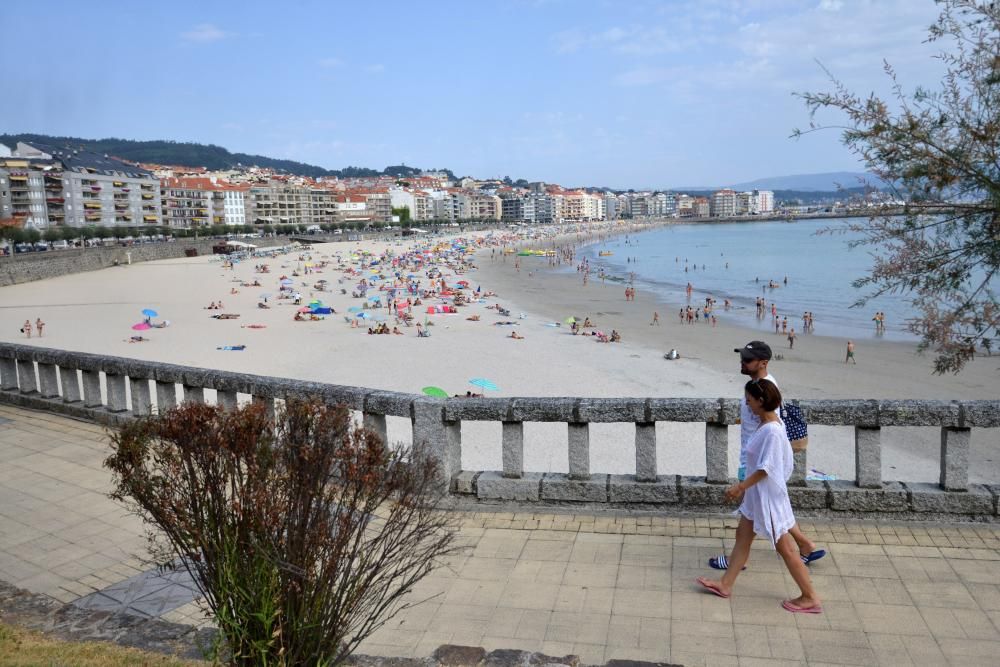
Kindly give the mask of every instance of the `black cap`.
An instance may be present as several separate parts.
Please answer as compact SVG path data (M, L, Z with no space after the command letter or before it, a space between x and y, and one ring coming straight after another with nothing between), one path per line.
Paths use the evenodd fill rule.
M752 341L741 348L735 348L734 351L740 353L741 359L749 361L752 360L770 360L772 357L772 351L768 344L762 341Z

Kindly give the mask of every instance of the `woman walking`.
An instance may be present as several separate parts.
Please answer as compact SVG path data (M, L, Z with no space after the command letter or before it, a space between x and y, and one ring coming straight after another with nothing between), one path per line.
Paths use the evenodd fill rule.
M777 412L782 400L780 392L775 384L765 379L749 381L745 387L747 405L762 422L747 445L747 465L748 475L745 480L729 487L724 494L729 502L743 499L737 512L740 518L736 533L736 541L726 572L719 581L700 577L696 580L701 586L719 597L729 598L735 582L748 560L751 544L756 535L766 537L782 558L801 593L800 597L782 601L782 607L792 613L822 613L822 607L796 545L788 532L795 524L786 484L793 470L793 453L784 428Z

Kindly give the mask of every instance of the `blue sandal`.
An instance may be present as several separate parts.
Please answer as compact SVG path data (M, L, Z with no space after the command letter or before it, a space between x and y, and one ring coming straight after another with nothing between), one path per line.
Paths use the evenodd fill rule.
M800 554L803 564L808 565L814 561L818 560L822 558L826 555L826 551L822 549L812 551L809 555L802 555Z
M721 570L727 570L729 565L727 555L723 554L716 557L711 557L708 561L709 566L714 569ZM741 569L745 570L746 566Z

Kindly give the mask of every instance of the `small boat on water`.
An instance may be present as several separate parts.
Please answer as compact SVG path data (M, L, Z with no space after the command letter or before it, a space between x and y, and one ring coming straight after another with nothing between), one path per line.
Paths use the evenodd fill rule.
M597 254L600 256L609 256L613 255L613 251L601 251Z

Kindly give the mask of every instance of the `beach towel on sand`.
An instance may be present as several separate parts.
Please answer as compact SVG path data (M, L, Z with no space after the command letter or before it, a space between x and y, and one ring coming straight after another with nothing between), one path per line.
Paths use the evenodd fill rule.
M221 346L216 348L217 350L238 351L242 351L246 349L246 345L232 345L228 346Z

